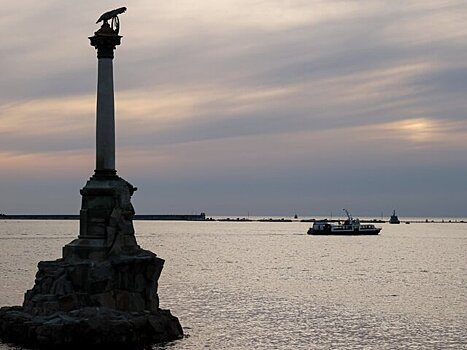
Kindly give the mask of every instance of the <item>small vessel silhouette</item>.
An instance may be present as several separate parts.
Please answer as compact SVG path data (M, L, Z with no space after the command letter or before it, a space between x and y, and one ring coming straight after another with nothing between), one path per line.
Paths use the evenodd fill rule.
M400 224L400 221L397 216L395 212L395 210L393 210L393 213L390 218L389 223L392 224Z
M382 228L376 227L372 224L361 224L359 218L353 218L346 209L343 209L347 216L347 220L345 220L343 224L330 223L327 219L314 222L312 227L306 232L310 235L378 235Z

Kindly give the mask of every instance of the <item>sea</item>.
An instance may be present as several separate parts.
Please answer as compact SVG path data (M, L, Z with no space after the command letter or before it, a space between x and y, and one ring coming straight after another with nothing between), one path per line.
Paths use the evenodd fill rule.
M231 222L135 221L139 246L152 251L165 260L165 266L159 281L159 295L162 308L171 310L179 319L186 335L183 339L153 347L160 350L205 349L219 350L280 349L467 349L467 223L419 223L392 225L383 223L380 236L311 236L306 234L310 224L302 222ZM77 221L0 221L0 306L21 305L25 291L33 286L37 263L42 260L54 260L61 257L62 246L76 238L79 229ZM19 349L1 343L0 350Z

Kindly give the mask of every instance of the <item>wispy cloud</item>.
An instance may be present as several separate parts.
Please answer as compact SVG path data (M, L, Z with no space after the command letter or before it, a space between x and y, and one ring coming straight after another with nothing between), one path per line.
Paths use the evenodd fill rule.
M118 168L168 197L170 190L185 188L186 194L176 192L179 203L206 203L204 209L232 210L246 201L277 213L293 206L307 208L307 202L342 206L338 201L356 197L355 206L364 207L372 192L379 191L379 202L371 207L397 201L383 181L402 188L416 187L410 201L415 214L417 201L427 203L426 190L436 187L455 193L454 184L459 188L467 160L465 122L467 77L466 22L467 4L460 0L406 2L321 0L269 1L224 0L196 2L185 0L162 2L139 0L131 3L122 18L122 45L116 51L115 68ZM8 0L1 4L0 29L3 33L0 83L3 88L0 98L0 170L11 179L19 171L27 178L29 173L52 174L55 180L91 171L93 166L96 71L95 53L87 39L97 27L94 23L100 13L116 6L113 1L71 3L55 0L44 3L28 0L17 2ZM148 190L138 194L140 202L151 208L150 199L155 194ZM228 207L220 205L227 186L233 199ZM447 205L453 212L463 205L458 201ZM416 176L426 176L424 187L414 180ZM167 190L157 187L157 180L167 183ZM433 199L433 213L443 205ZM247 196L257 187L255 201Z

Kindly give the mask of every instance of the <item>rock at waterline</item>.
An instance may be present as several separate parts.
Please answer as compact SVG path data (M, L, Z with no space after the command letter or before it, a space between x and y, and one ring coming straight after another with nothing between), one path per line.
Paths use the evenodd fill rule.
M155 312L127 312L105 308L93 307L88 307L68 312L59 311L46 316L40 315L34 316L24 311L22 307L4 307L0 309L0 336L5 343L12 343L41 348L80 348L84 346L88 349L95 348L129 349L182 338L183 332L178 319L167 310L159 310Z
M159 309L159 299L157 294L158 280L163 267L164 261L151 252L138 248L133 255L109 256L107 260L95 261L87 259L68 262L63 259L39 262L34 287L26 292L23 306L7 307L0 308L0 338L5 342L50 349L52 347L91 347L131 348L179 339L184 335L179 320L168 311Z

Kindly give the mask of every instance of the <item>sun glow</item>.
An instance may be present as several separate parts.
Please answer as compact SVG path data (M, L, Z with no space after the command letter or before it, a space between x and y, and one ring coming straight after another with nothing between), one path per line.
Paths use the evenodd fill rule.
M465 122L450 120L440 120L424 117L401 120L394 122L375 125L368 127L364 127L365 130L370 131L380 139L406 141L399 144L404 144L408 142L415 146L423 148L428 145L440 144L449 145L465 145L465 138L467 127Z
M438 129L438 122L429 119L423 118L418 118L416 119L411 119L400 122L398 126L399 131L403 137L414 142L426 142L434 139L436 135L435 135Z

